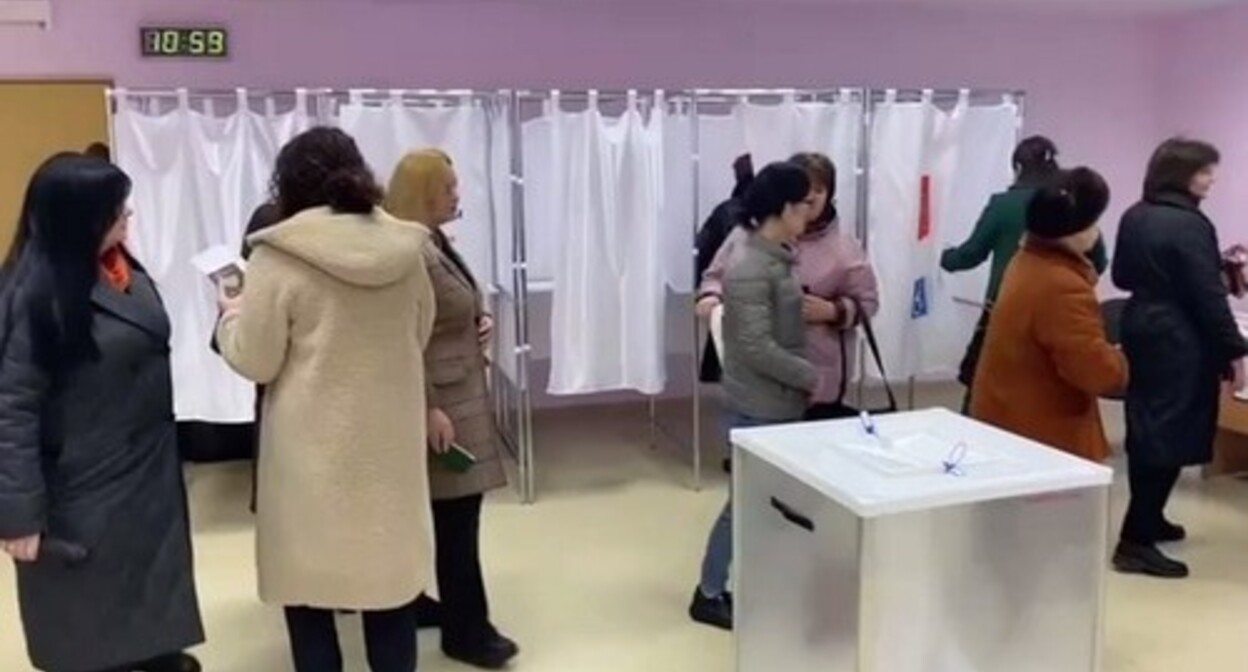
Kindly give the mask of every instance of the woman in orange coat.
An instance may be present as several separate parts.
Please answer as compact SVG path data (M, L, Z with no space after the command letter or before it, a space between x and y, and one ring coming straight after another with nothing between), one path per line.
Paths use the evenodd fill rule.
M1107 341L1095 290L1097 274L1085 255L1099 240L1097 221L1107 207L1110 192L1103 178L1088 167L1062 172L1033 196L1027 210L1027 237L1008 269L989 326L981 361L976 375L971 410L974 418L1089 460L1103 461L1110 455L1099 412L1098 398L1124 389L1129 375L1126 360L1120 349Z

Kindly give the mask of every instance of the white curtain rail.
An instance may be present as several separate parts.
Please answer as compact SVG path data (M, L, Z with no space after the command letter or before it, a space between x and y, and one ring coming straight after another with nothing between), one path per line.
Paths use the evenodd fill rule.
M688 91L659 89L611 90L598 90L592 89L576 90L552 89L550 90L523 90L515 92L520 102L542 102L558 98L563 101L581 102L596 98L600 102L616 102L628 101L632 96L641 99L655 99L661 94L667 101L689 96Z
M188 88L184 89L174 88L127 88L120 87L107 90L106 94L111 98L162 98L177 99L184 95L197 99L212 98L221 98L238 99L239 89L202 89ZM245 89L241 89L249 98L294 97L299 93L300 89ZM301 89L310 97L327 93L322 89Z
M775 88L699 88L693 89L693 93L699 96L717 95L732 96L771 96L794 95L811 95L830 96L839 95L850 92L863 92L862 87L811 88L797 87L777 87Z
M793 96L800 100L842 99L848 95L850 100L869 97L872 102L883 102L892 91L898 101L909 102L920 100L929 91L935 102L957 101L962 89L874 88L850 88L795 89L791 88L711 89L634 89L638 98L651 98L661 90L669 101L695 99L701 102L735 102L743 98ZM327 97L346 100L356 91L368 101L392 99L396 93L406 100L452 100L467 97L486 100L509 97L514 91L506 89L366 89L305 88L308 97ZM589 99L595 92L588 90L517 90L513 93L523 102L549 100L556 92L564 100L580 101ZM178 88L116 88L107 90L108 97L159 98L177 99L181 95ZM1025 91L1008 89L980 89L970 88L971 102L999 101L1009 96L1021 101L1025 96ZM195 99L216 98L237 99L238 89L201 89L187 88L187 93ZM248 97L294 97L299 89L273 89L249 88L244 90ZM629 89L616 90L596 90L600 102L629 99Z
M356 91L366 99L388 100L397 94L406 99L441 99L445 100L458 99L469 96L482 99L508 95L508 91L459 89L455 90L412 89L373 89L367 88L353 89L316 88L262 89L242 88L249 98L284 97L293 97L300 91L304 91L310 97L318 96L347 99ZM106 90L109 97L164 98L178 99L183 89L173 88L118 88ZM239 89L201 89L189 88L184 90L193 98L224 98L237 99Z
M1025 98L1026 92L1022 90L1000 89L900 89L874 88L868 90L870 94L870 101L876 103L885 102L892 97L898 102L918 102L929 96L931 101L939 104L956 103L961 99L964 91L969 93L969 103L974 104L997 104L1008 98L1020 101Z
M523 101L546 100L556 95L565 100L584 100L596 95L600 101L628 99L631 90L636 96L651 97L661 93L670 100L685 99L738 101L741 97L767 96L774 97L793 96L803 98L833 98L845 96L862 96L865 92L863 88L849 87L806 89L800 88L700 89L676 88L600 89L556 89L540 90L526 89L515 91L516 95Z

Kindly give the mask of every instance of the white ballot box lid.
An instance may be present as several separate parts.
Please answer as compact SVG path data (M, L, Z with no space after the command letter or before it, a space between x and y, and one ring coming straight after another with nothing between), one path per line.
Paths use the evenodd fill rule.
M943 409L931 409L871 417L869 423L860 418L733 430L732 441L737 447L771 464L865 518L987 501L1110 485L1113 470Z

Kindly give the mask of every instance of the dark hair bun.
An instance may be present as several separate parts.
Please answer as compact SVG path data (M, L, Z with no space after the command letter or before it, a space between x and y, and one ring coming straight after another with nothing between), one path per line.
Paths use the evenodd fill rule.
M1035 185L1047 179L1059 170L1057 161L1058 149L1055 143L1050 139L1044 136L1031 136L1020 142L1015 149L1011 159L1020 184Z
M811 188L811 181L805 170L796 164L789 162L777 162L768 165L756 176L744 195L745 210L749 217L751 229L760 225L768 218L782 214L786 205L803 201L809 195Z
M1086 166L1070 170L1060 171L1038 188L1028 206L1026 225L1029 233L1046 239L1058 239L1080 232L1094 225L1103 214L1108 206L1110 194L1108 185L1100 174Z
M370 213L382 198L382 193L369 170L359 167L350 167L337 170L329 175L324 186L327 203L332 210L343 213L364 214Z

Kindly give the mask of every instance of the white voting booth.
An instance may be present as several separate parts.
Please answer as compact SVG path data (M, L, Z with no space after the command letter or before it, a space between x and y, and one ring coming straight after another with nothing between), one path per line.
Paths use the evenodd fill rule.
M873 435L860 419L734 430L736 624L739 672L1090 672L1099 669L1108 533L1110 470L941 409L875 417Z

